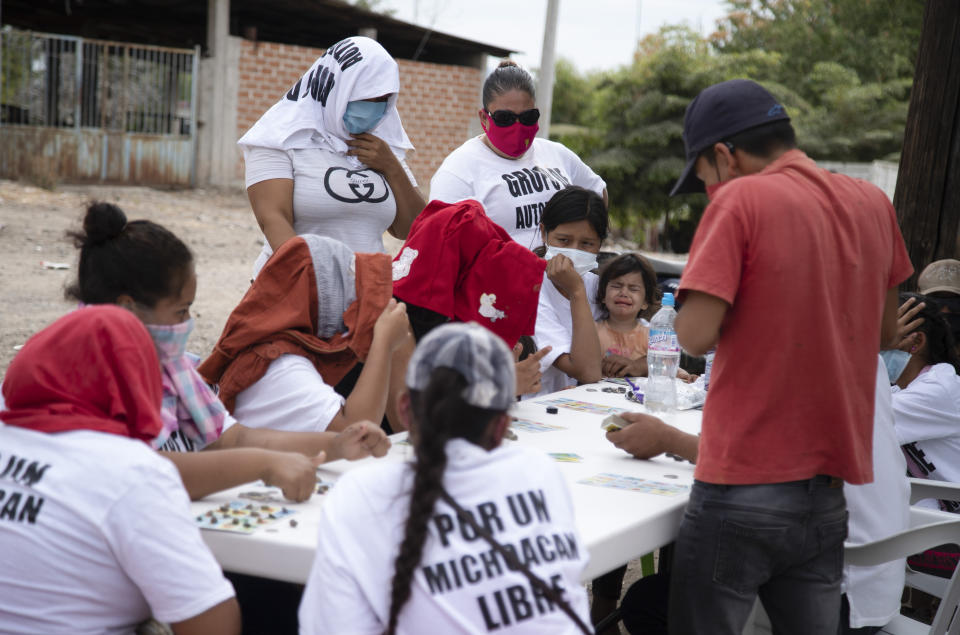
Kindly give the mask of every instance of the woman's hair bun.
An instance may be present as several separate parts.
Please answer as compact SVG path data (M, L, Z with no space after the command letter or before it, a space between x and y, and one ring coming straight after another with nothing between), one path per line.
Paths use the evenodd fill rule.
M518 64L514 61L510 59L504 59L499 63L497 68L514 67L518 67Z
M86 244L96 245L118 237L123 231L127 223L127 219L123 211L115 205L105 202L93 202L88 206L83 225Z

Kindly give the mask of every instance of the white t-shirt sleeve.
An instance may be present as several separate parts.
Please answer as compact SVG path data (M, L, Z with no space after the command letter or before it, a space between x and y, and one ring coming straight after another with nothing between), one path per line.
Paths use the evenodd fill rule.
M429 196L430 200L437 200L448 203L452 203L469 198L474 198L476 194L471 186L465 181L446 168L440 167L431 179Z
M905 389L893 393L892 400L897 438L901 445L922 441L953 436L957 434L957 417L952 415L954 398L945 385L931 377L920 376ZM935 367L930 373L938 372Z
M414 174L404 159L400 158L399 161L404 171L413 187L417 187L418 183Z
M344 400L332 387L326 384L311 362L301 355L287 354L273 360L264 376L252 385L238 394L233 414L240 423L250 428L266 428L304 432L313 431L324 431L343 406Z
M286 151L262 147L244 147L243 151L245 167L245 187L249 188L252 185L265 180L281 178L290 179L294 178L293 164L290 157ZM405 163L400 162L406 168Z
M566 169L570 177L572 184L588 189L602 195L606 185L602 178L598 175L572 151L562 144L558 144L566 164Z
M162 622L175 623L190 619L234 596L234 590L202 539L199 528L193 522L187 495L172 463L164 460L159 469L149 471L150 479L133 485L125 495L115 503L106 518L103 531L121 567L143 594L155 618Z
M570 315L563 315L564 306L556 306L548 301L544 303L542 295L538 309L534 339L538 350L550 346L552 350L540 359L541 373L550 368L559 357L570 352L572 336Z
M352 509L351 526L355 528L364 525L356 520L358 510L354 506L365 504L363 492L349 479L341 479L329 494L321 510L318 542L313 564L303 595L298 616L301 635L344 633L380 635L386 626L379 620L356 576L362 572L355 570L348 558L364 559L362 546L355 543L352 530L337 520L337 509ZM392 572L383 571L383 584L391 584Z
M237 423L237 420L231 415L228 412L225 417L221 432L221 436L232 426Z

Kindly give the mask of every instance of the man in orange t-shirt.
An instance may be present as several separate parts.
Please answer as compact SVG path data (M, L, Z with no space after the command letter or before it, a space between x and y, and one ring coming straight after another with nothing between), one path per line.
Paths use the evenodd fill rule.
M717 348L704 414L695 481L677 541L670 600L670 633L740 633L758 594L778 631L836 634L841 602L842 553L847 514L841 484L872 482L872 425L876 363L881 341L889 341L896 332L897 287L912 271L892 206L882 191L870 184L822 170L797 147L786 110L762 86L747 80L732 80L706 88L687 108L683 130L688 163L672 194L706 190L711 200L697 229L678 295L683 303L675 323L680 344L689 354L700 355Z

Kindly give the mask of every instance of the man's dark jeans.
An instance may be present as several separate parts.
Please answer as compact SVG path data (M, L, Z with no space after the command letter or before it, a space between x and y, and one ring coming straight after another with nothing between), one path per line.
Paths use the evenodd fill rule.
M807 480L776 484L724 486L695 481L677 539L671 583L669 630L673 635L740 635L758 594L771 620L774 634L835 635L840 615L843 544L847 534L846 504L839 481L824 475Z

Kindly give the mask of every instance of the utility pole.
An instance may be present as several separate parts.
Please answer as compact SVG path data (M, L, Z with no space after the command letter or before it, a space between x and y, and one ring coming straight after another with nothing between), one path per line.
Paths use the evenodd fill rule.
M916 272L903 286L914 290L918 273L933 260L957 257L958 231L960 227L960 3L956 0L928 0L926 4L894 200L894 204L910 258Z
M545 138L549 137L554 79L555 72L556 34L559 11L559 0L548 0L539 78L539 85L537 89L537 105L541 112L538 136Z

